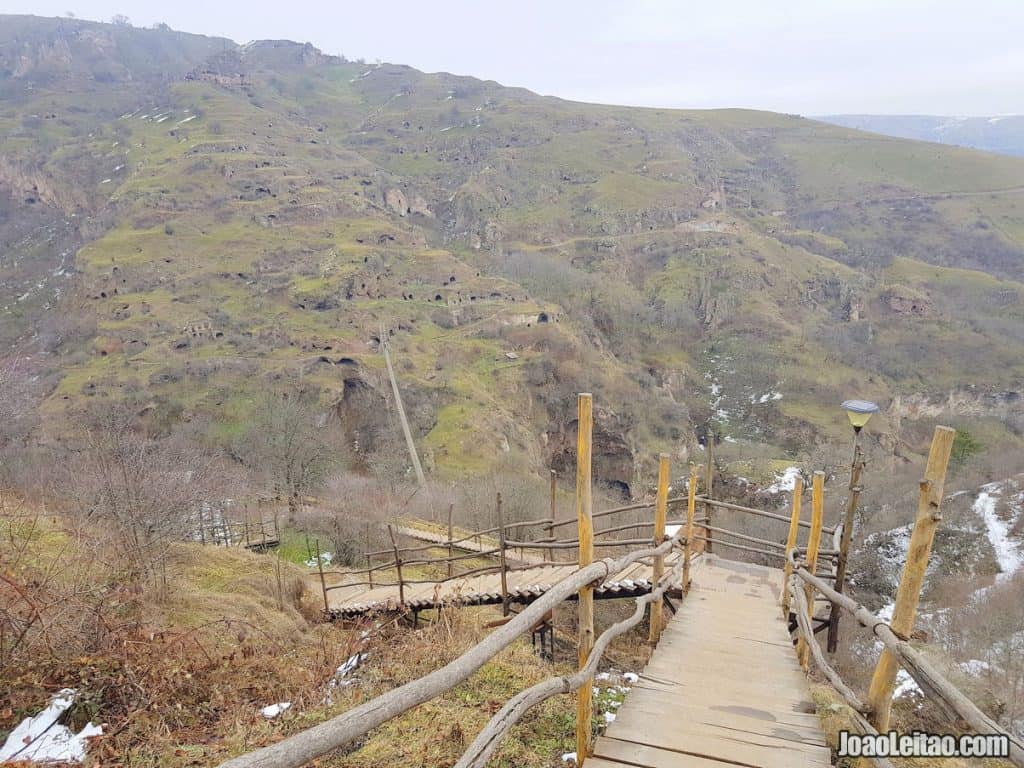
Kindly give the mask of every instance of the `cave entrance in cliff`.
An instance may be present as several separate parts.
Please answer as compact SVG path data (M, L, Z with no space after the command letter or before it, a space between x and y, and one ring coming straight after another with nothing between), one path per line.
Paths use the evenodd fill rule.
M631 492L629 484L620 480L612 480L607 482L607 487L612 494L618 494L622 499L627 501L631 499Z

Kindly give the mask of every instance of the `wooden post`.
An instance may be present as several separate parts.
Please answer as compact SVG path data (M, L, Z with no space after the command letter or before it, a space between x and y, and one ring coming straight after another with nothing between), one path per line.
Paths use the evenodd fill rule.
M498 525L499 543L499 558L501 573L502 607L503 616L509 616L509 597L507 577L506 538L501 494L499 491L496 496L496 509Z
M709 430L706 437L706 471L705 475L706 485L706 490L705 494L709 501L712 497L714 473L714 460L713 456L714 448L714 434L713 429L709 425ZM708 527L705 532L705 551L709 554L713 553L713 533ZM705 516L708 526L712 523L713 506L708 503L705 506Z
M690 584L690 567L694 540L695 503L698 480L698 469L695 463L690 464L690 476L688 486L688 498L686 532L686 543L684 555L684 566L682 580L682 589L684 593L688 592Z
M795 480L792 496L792 508L790 524L785 551L786 559L784 567L784 575L781 599L784 617L788 622L790 611L790 596L789 583L792 570L789 559L797 544L801 512L803 488L803 478L799 475Z
M205 525L202 508L202 504L200 504L198 508L199 522L201 542L201 545L205 546L206 542Z
M921 591L936 529L941 519L940 507L947 468L956 431L945 426L936 426L934 433L924 476L920 484L918 506L906 560L897 592L895 605L889 626L898 637L907 638L913 630ZM867 704L872 708L871 723L880 733L889 730L890 711L898 666L897 658L886 648L881 652L869 689Z
M247 508L243 510L243 527L245 547L248 548L250 543L249 538L248 509Z
M277 592L278 611L284 611L283 590L282 567L282 552L280 546L277 550L277 556L275 560L275 576Z
M324 603L325 612L326 616L330 614L329 604L321 555L318 538L316 541L316 555Z
M850 545L851 547L854 518L860 494L862 490L861 479L865 463L860 443L860 433L859 429L855 434L854 453L849 486L849 496L844 518L835 575L834 589L841 594L844 588ZM842 611L839 604L832 602L830 612L827 646L828 653L834 653L838 644L838 630Z
M550 494L549 517L551 522L547 527L547 539L553 538L553 527L556 516L557 475L556 469L550 469ZM553 561L554 549L545 549L543 552L545 561Z
M393 527L389 522L388 527L389 536L392 542L396 566L399 590L400 605L404 607L405 603L404 598L404 587L402 571L402 565L398 547L394 533Z
M592 477L591 470L592 448L592 394L582 392L578 397L578 421L576 488L575 496L578 527L578 563L581 568L591 564L594 556L592 511ZM582 767L590 749L592 708L592 679L588 679L577 691L576 726L576 743L577 765ZM578 589L578 668L583 669L594 644L593 587L585 586Z
M806 563L808 572L815 574L823 523L823 492L824 472L816 471L813 476L812 489L812 512ZM797 654L801 665L806 671L809 666L810 650L802 634L797 645ZM813 587L809 584L804 587L808 605L808 618L813 623L814 605L814 594Z
M664 539L667 514L667 503L670 472L670 456L663 452L659 457L659 465L654 526L654 547L660 545ZM658 642L662 630L663 618L663 605L661 600L656 600L651 603L649 622L649 641L652 645ZM654 558L652 581L652 588L658 585L664 573L664 555L659 555Z
M454 503L449 504L447 523L448 554L447 575L450 579L453 575L453 562L451 559L454 555L454 548L452 543L453 539L453 513Z
M371 550L371 544L370 531L371 525L369 521L367 521L364 527L364 533L366 558L368 579L370 588L374 588L373 577L373 573L371 569L372 565L371 556L368 554Z

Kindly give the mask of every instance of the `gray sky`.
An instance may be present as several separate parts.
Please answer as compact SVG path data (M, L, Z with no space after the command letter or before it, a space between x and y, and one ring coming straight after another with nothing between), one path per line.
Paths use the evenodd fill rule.
M1024 113L1024 2L1020 0L622 0L510 0L502 3L479 0L299 1L267 3L221 0L4 0L3 12L58 16L72 10L79 18L105 20L123 12L139 27L161 21L183 31L229 37L239 42L263 38L285 38L312 43L327 52L407 64L423 70L471 75L570 99L620 104L701 108L741 106L804 114L861 113L992 115Z

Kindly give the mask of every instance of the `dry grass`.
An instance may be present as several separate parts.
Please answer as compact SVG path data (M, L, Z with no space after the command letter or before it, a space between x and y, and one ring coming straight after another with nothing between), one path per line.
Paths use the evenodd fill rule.
M812 697L829 745L834 754L839 739L838 732L844 730L859 732L851 717L851 709L833 688L826 684L813 684L811 689ZM971 760L955 758L895 758L891 761L899 768L1009 768L1010 762L995 759ZM859 760L854 758L835 758L836 768L858 768ZM897 716L894 726L896 730L909 732L921 725L901 722ZM947 733L949 729L931 727L930 731Z
M283 561L279 604L275 555L187 544L172 546L165 584L126 588L118 582L111 554L98 552L83 531L67 529L60 517L42 517L37 510L3 518L5 542L1 572L23 590L44 578L51 595L61 597L39 625L38 641L20 650L17 661L0 669L0 738L26 716L36 713L55 691L68 686L80 691L68 725L79 728L87 721L104 724L104 734L89 750L92 765L206 766L299 731L443 665L484 637L494 610L472 609L443 614L423 629L412 630L395 620L351 628L319 623L316 595L303 590L303 571ZM397 765L451 766L474 734L512 694L545 678L568 671L568 665L541 662L525 637L494 659L466 683L374 731L351 750L325 759L321 765L354 768ZM539 768L556 764L560 754L573 748L572 698L558 697L535 709L509 736L493 766ZM359 649L369 654L351 686L329 689L335 670ZM87 582L98 599L91 604L92 618L83 626L72 614L82 603L72 594ZM284 700L293 703L289 711L271 722L260 716L261 707ZM16 604L14 595L4 592L5 606ZM72 630L75 642L58 642ZM94 563L93 570L83 570L79 563Z

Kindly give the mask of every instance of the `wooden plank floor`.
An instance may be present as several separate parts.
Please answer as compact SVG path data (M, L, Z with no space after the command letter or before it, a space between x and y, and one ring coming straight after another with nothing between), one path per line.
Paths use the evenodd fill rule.
M691 590L668 625L639 681L635 683L606 734L596 740L593 756L585 759L585 768L795 768L831 766L830 753L811 701L805 677L799 666L778 603L782 580L781 571L706 555L692 575Z
M407 585L404 592L406 607L414 609L424 609L447 603L479 604L501 599L501 578L497 572L435 582ZM354 585L332 588L327 592L331 612L339 616L352 616L373 611L398 609L399 591L397 586L383 586L372 588ZM554 584L576 571L579 566L575 563L558 563L525 568L509 572L507 578L510 597L513 602L529 602L545 592ZM650 563L637 562L608 578L596 591L601 596L627 596L649 592L653 569ZM670 568L679 555L674 552L666 556L666 569Z

